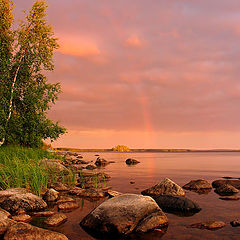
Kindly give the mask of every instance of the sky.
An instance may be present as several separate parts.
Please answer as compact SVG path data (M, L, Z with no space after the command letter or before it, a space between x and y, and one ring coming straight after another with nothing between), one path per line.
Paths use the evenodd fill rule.
M188 0L114 0L47 0L48 8L47 17L48 23L52 25L56 36L59 40L60 47L54 54L55 68L54 72L48 74L49 82L61 82L62 92L58 101L52 108L48 115L52 120L57 121L68 129L68 133L52 144L56 147L99 148L110 148L118 144L123 144L133 148L186 148L201 149L224 148L240 148L240 34L240 0L204 0L200 1ZM17 21L23 16L22 11L30 9L34 0L12 0L15 4L14 13Z

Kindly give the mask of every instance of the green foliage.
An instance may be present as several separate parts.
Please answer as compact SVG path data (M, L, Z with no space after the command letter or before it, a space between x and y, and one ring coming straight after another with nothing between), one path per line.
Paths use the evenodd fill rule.
M52 104L58 99L58 96L61 91L59 83L53 84L48 83L43 71L53 71L54 67L53 60L53 53L54 49L58 48L57 40L54 36L52 28L45 20L46 10L46 6L45 1L36 1L28 14L26 14L25 19L15 31L11 29L13 22L12 10L13 6L11 0L0 0L0 18L1 28L5 31L0 31L1 37L1 43L0 54L1 58L0 71L0 101L0 140L5 137L5 144L18 144L25 146L38 147L42 145L42 140L49 138L55 141L60 135L65 133L65 128L47 118L47 112Z
M123 145L118 145L114 147L113 146L112 151L119 152L130 152L130 150L127 146Z
M0 148L0 188L3 189L14 187L23 187L27 188L40 196L42 189L46 188L48 184L53 183L58 179L57 173L53 172L42 165L38 162L44 158L56 158L56 156L44 150L40 149L34 149L19 147L9 146L7 147L5 146Z

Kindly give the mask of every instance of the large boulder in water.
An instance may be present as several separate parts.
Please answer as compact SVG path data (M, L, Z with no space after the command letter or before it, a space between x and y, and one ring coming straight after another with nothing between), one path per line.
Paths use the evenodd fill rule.
M105 238L109 237L112 238L121 236L125 236L131 233L136 232L145 232L165 226L168 224L168 219L162 211L157 204L151 197L134 194L123 194L107 200L100 205L83 219L80 224L88 233L98 238Z
M165 195L161 195L161 196L154 197L154 199L161 209L163 209L163 211L170 212L176 212L191 213L195 213L200 211L201 209L198 204L187 198L182 196Z
M21 223L19 222L9 227L7 231L4 236L4 240L50 240L54 239L59 240L68 240L68 238L64 235L60 233L47 230L36 227L26 223Z
M206 189L212 189L212 185L207 181L203 179L199 179L197 180L192 180L188 183L183 186L184 189L188 190L192 190L196 191Z
M109 162L103 158L98 157L95 162L95 165L99 167L103 167L107 165L108 163L109 165Z
M238 193L239 191L238 189L231 185L227 184L223 185L222 185L216 188L215 191L218 194L222 196L232 195Z
M164 180L152 187L145 190L141 192L144 195L154 196L165 195L172 195L185 196L185 191L178 185L168 178L165 178Z
M39 211L45 209L47 206L46 202L44 201L39 197L27 191L26 189L17 188L15 189L10 189L2 191L0 191L0 207L12 213L14 213L21 209L25 211Z

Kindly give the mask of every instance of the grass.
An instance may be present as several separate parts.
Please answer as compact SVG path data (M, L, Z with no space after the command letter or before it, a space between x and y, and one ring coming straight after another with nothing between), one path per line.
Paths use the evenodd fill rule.
M48 184L56 182L59 176L57 172L54 172L44 166L39 164L39 161L45 158L51 159L52 158L58 158L60 157L41 149L37 149L25 148L17 146L6 146L4 147L0 147L0 186L1 190L9 188L22 187L26 188L30 190L34 193L40 196L43 189L47 188Z

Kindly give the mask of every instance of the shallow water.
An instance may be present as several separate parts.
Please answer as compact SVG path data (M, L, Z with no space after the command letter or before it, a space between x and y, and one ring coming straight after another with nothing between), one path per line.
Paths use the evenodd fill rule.
M110 164L105 167L95 171L102 171L111 175L111 180L107 182L107 186L112 186L112 190L114 190L125 193L140 193L141 191L154 185L166 177L168 177L181 186L189 182L190 180L202 178L211 181L218 179L224 176L240 177L240 153L146 153L83 153L82 154L84 160L95 161L97 154L109 161L115 161L115 163ZM218 195L212 190L210 193L200 195L194 192L186 191L186 196L199 204L202 210L193 216L189 217L178 216L173 214L167 213L169 221L169 226L166 233L161 239L165 240L174 239L189 239L193 240L204 239L211 239L231 240L240 239L240 228L232 228L229 222L236 219L240 219L240 201L228 201L220 200ZM103 201L93 202L81 199L77 199L81 207L70 213L65 213L68 217L68 221L60 227L50 229L64 233L70 240L88 239L94 239L79 227L80 220ZM218 220L226 222L227 226L221 229L214 231L186 228L187 225L198 222L209 220ZM124 161L128 158L134 158L140 161L140 164L133 166L127 166ZM41 220L35 219L32 224L43 227ZM130 181L136 182L130 185ZM149 239L154 239L149 235Z

